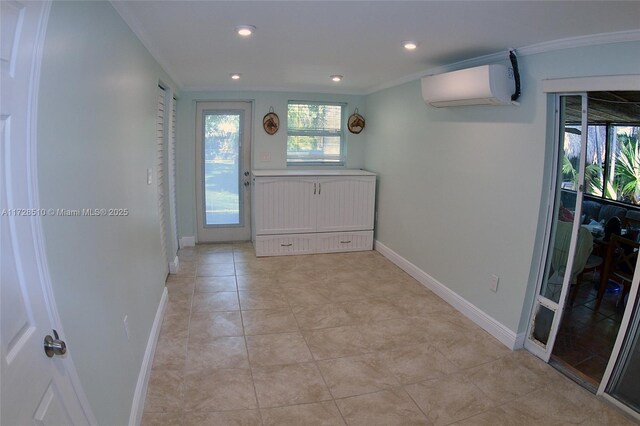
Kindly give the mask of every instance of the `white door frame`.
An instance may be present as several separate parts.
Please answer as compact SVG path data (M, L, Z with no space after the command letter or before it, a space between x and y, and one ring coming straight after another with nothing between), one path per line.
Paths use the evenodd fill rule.
M22 27L20 37L33 40L30 50L16 53L30 57L31 69L28 78L28 90L11 93L12 98L6 99L7 93L3 93L3 102L10 102L19 98L26 99L27 108L19 113L26 114L26 129L21 129L25 134L24 143L13 144L4 151L4 175L8 201L8 207L20 208L36 212L40 211L37 166L37 118L40 75L45 37L52 2L27 2L27 7L40 8L37 26L32 27L27 25ZM20 260L18 273L38 277L32 281L28 281L29 285L39 286L39 290L44 296L49 323L47 327L58 331L63 340L64 332L53 292L45 248L41 217L37 214L26 218L21 216L20 221L29 221L27 226L17 226L17 221L10 221L10 227L15 240L22 242L13 246L14 257ZM72 344L64 357L52 357L49 366L51 373L64 383L65 387L58 396L64 401L71 417L93 425L97 423L72 360L73 346ZM31 13L25 9L21 13ZM3 125L3 131L8 131ZM76 394L71 396L68 392Z
M547 94L553 94L569 92L612 91L640 91L640 73L631 75L607 76L595 76L544 80L542 84L543 92ZM632 315L632 309L627 309L624 313L619 332L606 369L596 394L601 396L635 418L640 420L640 414L625 405L610 395L606 393L615 365L619 358L626 335L629 329ZM640 287L640 259L638 259L629 295L629 300L636 300ZM547 240L553 213L552 208L555 195L551 189L548 200L547 223L546 233L544 237ZM532 307L536 305L535 299L540 291L539 285L537 285ZM542 264L546 259L546 254L547 247L544 248L541 259ZM526 349L539 356L535 351L525 345ZM538 276L545 270L543 265L539 270ZM554 160L554 173L558 172ZM555 175L551 184L556 185ZM536 282L540 283L539 276Z
M561 292L557 303L540 294L543 285L547 279L548 246L551 242L551 232L556 213L555 205L559 201L557 189L561 126L565 124L560 122L561 118L560 111L560 98L568 96L581 96L582 100L581 139L580 164L577 190L575 215L572 227L572 234L566 267L566 271L572 271L574 260L580 223L581 212L584 189L584 166L586 158L587 118L587 110L588 106L587 93L560 93L555 95L555 104L556 108L554 116L555 121L553 177L549 200L550 208L545 231L545 257L541 259L541 265L538 272L537 283L530 319L526 334L525 343L526 349L546 362L550 359L571 284L571 273L564 274ZM554 312L554 314L547 341L545 345L533 338L537 313L543 307Z

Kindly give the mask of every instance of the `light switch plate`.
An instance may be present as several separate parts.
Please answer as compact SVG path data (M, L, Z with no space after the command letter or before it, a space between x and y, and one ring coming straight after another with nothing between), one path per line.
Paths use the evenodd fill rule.
M497 293L499 281L499 277L495 275L491 275L490 278L490 290Z

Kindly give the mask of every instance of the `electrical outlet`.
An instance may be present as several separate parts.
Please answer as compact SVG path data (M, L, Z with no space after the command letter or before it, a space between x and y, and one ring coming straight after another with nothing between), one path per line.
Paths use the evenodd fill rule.
M497 293L499 281L499 277L495 275L491 275L490 278L490 290Z
M126 333L127 340L130 340L130 333L128 321L128 315L125 315L123 319L125 333Z

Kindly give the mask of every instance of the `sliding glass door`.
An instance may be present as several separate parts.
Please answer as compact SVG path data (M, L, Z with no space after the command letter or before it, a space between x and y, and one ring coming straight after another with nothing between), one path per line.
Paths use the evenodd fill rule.
M587 94L557 96L556 125L556 149L554 158L553 185L552 192L554 196L547 229L548 243L546 258L539 275L539 284L525 346L528 350L547 361L551 355L561 317L570 287L577 279L578 273L582 270L591 251L589 246L592 242L581 226L581 218L585 171L586 143L587 109Z
M632 318L621 349L620 354L609 385L606 390L607 393L627 406L640 413L640 309L638 309L638 304L637 295L635 295L635 304L636 308Z

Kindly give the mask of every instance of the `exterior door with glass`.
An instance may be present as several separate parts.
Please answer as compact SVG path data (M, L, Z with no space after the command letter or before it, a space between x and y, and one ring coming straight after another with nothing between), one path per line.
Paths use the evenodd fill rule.
M216 242L249 241L251 236L250 219L250 154L252 106L250 102L197 102L196 141L197 238L198 242Z
M581 226L581 217L584 188L587 124L587 94L557 95L556 100L556 145L551 193L554 194L548 215L546 261L541 265L538 288L525 344L529 351L546 361L550 358L565 304L571 285L577 279L577 275L584 267L590 252L593 241L587 229ZM566 154L567 148L572 151L573 164L569 164ZM571 168L571 173L566 172Z

